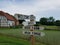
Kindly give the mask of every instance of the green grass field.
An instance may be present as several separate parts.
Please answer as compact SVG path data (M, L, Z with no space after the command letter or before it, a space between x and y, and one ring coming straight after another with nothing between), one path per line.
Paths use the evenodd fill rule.
M60 26L44 26L46 29L51 30L60 30Z
M4 28L2 29L1 27L0 32L0 45L31 45L31 43L30 38L28 41L28 37L23 35L22 32L22 30L20 29L14 29ZM35 45L46 45L44 44L39 42L35 42Z
M29 41L21 39L14 38L12 37L4 36L0 35L0 45L30 45Z
M36 43L36 45L41 45L41 44L39 44L39 43L45 44L45 45L60 45L60 31L52 31L52 30L51 31L47 31L47 30L46 31L44 30L43 31L35 30L35 31L44 32L45 33L45 36L41 37L40 36L37 36L35 37L36 38L36 42L39 42L38 44ZM24 34L22 34L23 31L27 31L27 30L23 30L23 29L9 29L9 28L8 29L6 28L6 29L0 29L0 33L3 34L5 36L5 35L7 36L10 35L11 37L14 37L19 39L23 39L23 41L21 41L22 43L21 43L22 45L29 45L29 41L30 39L29 38L30 36L29 35L24 35ZM27 44L23 44L23 42L24 40L27 40ZM19 41L19 40L16 40ZM29 31L29 30L28 31ZM1 36L0 36L1 37ZM14 41L13 41L14 42ZM20 43L19 43L20 44ZM3 45L3 44L2 44Z

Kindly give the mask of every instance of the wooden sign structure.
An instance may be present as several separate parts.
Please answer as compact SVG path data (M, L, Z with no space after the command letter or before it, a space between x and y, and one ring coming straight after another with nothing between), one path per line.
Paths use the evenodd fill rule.
M34 35L32 35L33 30L34 32L34 28L35 16L31 15L29 17L30 21L30 25L29 23L30 28L30 32L22 32L25 34L29 34L27 35L32 34L30 35L31 37L31 45L35 45L35 40Z
M35 17L32 15L30 15L30 31L23 31L23 34L27 34L31 36L31 45L35 45L35 36L44 36L45 34L41 32L34 32L34 27Z

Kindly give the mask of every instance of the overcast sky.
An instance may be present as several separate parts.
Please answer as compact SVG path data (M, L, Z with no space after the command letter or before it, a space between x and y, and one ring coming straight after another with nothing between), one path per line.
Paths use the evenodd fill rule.
M42 17L48 17L52 16L56 19L59 19L60 21L60 0L0 0L0 10L7 12L13 15L16 13L22 14L31 15L32 14L36 16L36 20L38 20Z

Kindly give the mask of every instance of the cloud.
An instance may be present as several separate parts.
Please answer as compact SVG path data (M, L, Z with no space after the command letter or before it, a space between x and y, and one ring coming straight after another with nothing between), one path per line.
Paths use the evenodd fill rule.
M12 3L10 2L7 4L7 1L5 1L6 4L3 5L6 7L4 9L7 8L7 9L10 9L10 10L15 11L16 10L17 13L20 10L20 12L22 12L22 13L34 13L35 12L36 13L37 11L46 11L47 10L57 9L58 7L60 7L60 2L59 2L60 0L34 0L33 1L31 0L31 2L30 2L30 0L29 0L29 2L26 2L27 0L26 1L24 0L22 1L22 4L20 2L18 3L18 2L16 2L16 0L12 0ZM25 1L25 3L23 1ZM29 4L29 3L31 3ZM19 1L19 0L18 0ZM13 3L14 2L14 3ZM32 3L32 4L31 4Z
M48 13L50 11L54 10L57 11L55 10L60 10L60 0L11 0L7 1L2 1L0 4L1 8L0 6L1 9L0 10L2 10L11 14L17 13L31 15L29 14L34 14L38 19L39 15L40 17L45 16L47 16L45 14L43 15L42 13ZM52 14L51 14L51 15L55 16ZM40 14L41 14L41 15L40 16ZM47 12L47 11L48 11L48 12Z

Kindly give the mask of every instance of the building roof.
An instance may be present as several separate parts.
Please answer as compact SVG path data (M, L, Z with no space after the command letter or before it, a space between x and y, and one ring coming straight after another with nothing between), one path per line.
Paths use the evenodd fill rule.
M12 21L16 20L15 17L14 17L11 15L2 11L0 11L0 15L3 16L5 16L8 20L12 20Z

